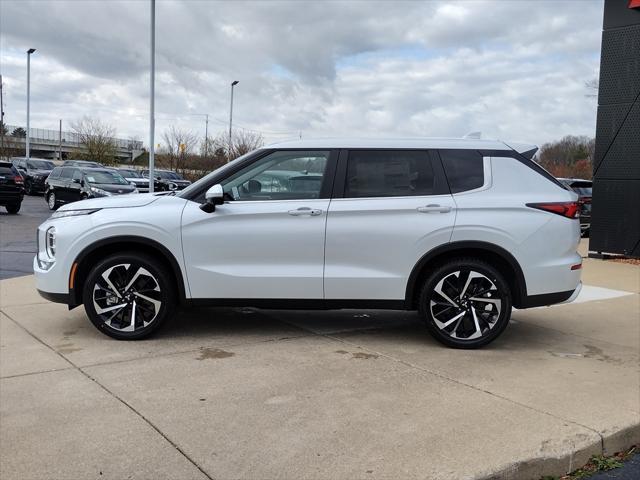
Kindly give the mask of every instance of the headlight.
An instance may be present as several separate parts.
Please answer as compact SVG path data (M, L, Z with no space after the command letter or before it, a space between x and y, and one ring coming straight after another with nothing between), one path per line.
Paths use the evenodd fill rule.
M47 229L45 233L45 249L47 254L51 259L55 258L56 248L56 232L55 227L52 226Z
M68 210L56 211L50 218L60 218L72 216L88 215L96 212L101 209L81 209L77 210Z
M105 196L111 196L112 194L112 193L105 190L101 189L97 187L90 187L91 192L92 192L98 195Z

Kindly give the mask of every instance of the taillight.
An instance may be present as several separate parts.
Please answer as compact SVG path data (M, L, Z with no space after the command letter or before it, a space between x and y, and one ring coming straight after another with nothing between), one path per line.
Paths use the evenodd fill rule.
M17 174L14 178L14 183L17 184L24 184L24 180L22 176L18 175Z
M527 203L526 205L529 207L557 214L571 219L578 218L579 214L579 206L578 202L548 202L544 203Z

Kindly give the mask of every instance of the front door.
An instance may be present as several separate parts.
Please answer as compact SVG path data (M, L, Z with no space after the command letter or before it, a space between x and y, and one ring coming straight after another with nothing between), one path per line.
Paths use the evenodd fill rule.
M220 182L227 200L212 213L204 213L196 202L187 202L182 219L182 235L185 263L191 295L194 299L218 298L289 299L323 299L324 238L333 169L334 155L329 151L277 151L269 153Z
M344 299L404 300L409 273L421 257L430 250L450 241L455 221L455 204L448 187L440 161L427 150L353 150L341 156L335 191L329 210L326 235L325 298L329 300Z

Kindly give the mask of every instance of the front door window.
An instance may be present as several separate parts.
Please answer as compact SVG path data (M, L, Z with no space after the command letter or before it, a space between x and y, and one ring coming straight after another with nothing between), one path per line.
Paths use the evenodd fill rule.
M319 199L330 151L278 151L266 156L221 182L226 198L238 201Z

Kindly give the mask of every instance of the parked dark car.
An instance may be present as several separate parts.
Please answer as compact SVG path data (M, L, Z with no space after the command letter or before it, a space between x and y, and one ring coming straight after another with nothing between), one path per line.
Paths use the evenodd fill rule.
M580 220L581 230L583 236L588 236L590 229L592 198L592 180L565 178L559 178L558 180L570 189L577 193L579 196Z
M104 168L89 168L67 167L55 167L46 182L45 198L51 210L55 210L62 204L90 198L109 196L121 194L138 193L137 189L116 171Z
M12 163L6 162L0 162L0 205L4 206L9 214L16 214L20 209L24 194L24 179Z
M154 185L155 191L171 191L182 190L192 183L186 180L177 173L172 171L155 169L154 174L156 178ZM145 178L149 177L149 170L142 170L142 174Z
M45 181L48 176L55 167L55 164L51 161L46 159L19 157L14 157L12 160L13 166L17 168L24 180L24 187L26 195L33 195L44 192L45 185Z
M149 193L149 182L148 178L143 177L141 171L131 168L119 168L115 170L122 175L127 181L134 184L140 193Z
M102 168L105 166L97 162L82 160L65 160L62 166L64 167L73 166L77 167L94 168Z

